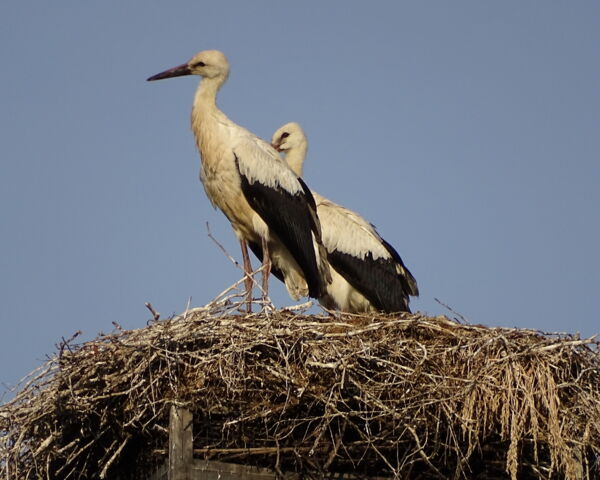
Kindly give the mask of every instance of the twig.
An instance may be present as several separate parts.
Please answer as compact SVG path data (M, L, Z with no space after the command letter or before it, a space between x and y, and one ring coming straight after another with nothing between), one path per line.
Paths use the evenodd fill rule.
M449 306L441 301L437 298L434 297L434 300L439 304L446 308L449 311L460 318L460 321L459 320L459 319L455 317L455 321L456 320L463 323L468 325L472 322L470 322L461 314L457 312Z
M228 259L237 267L243 270L242 266L239 263L225 248L212 234L210 228L209 222L207 221L206 223L207 235L221 250Z
M429 458L425 453L423 448L420 442L419 437L413 427L406 425L406 429L411 433L415 441L418 450L418 454L435 474L438 478L443 479L447 479L447 476L443 475L442 474L437 467L432 464Z
M118 457L123 449L130 439L130 435L127 435L126 437L121 444L106 463L103 468L100 474L100 479L102 479L106 478L106 477L108 470L113 463Z
M61 337L61 341L60 345L56 345L57 348L59 348L59 358L62 357L65 348L72 352L72 351L69 345L75 338L82 334L82 330L78 330L67 339L63 337Z
M155 321L159 321L160 317L160 315L153 307L150 302L145 302L145 304L146 308L150 311L153 316L153 320Z

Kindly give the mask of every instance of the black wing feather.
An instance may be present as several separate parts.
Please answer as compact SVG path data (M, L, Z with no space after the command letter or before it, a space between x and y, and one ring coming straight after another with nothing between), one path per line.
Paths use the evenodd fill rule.
M346 253L337 251L329 252L329 262L350 284L364 295L371 303L377 309L387 313L402 312L410 312L408 295L413 291L405 277L396 272L396 258L382 258L374 259L370 251L363 259ZM414 281L411 273L406 270L410 277Z
M314 221L311 215L306 194L292 194L280 188L267 187L259 182L250 182L246 176L240 172L241 186L246 199L250 205L260 216L287 248L302 270L308 286L310 297L318 298L324 290L319 271L311 234L314 228Z
M405 276L400 275L401 280L403 280L404 290L408 295L414 296L418 296L419 292L416 280L412 274L403 262L399 254L392 245L380 237L381 242L386 249L392 256L393 259L403 268L407 275Z

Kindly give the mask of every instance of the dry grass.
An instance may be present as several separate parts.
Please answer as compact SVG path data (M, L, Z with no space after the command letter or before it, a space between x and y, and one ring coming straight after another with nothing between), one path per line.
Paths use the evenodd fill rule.
M153 321L143 330L118 330L85 343L64 342L53 357L26 380L12 401L0 406L0 473L3 479L77 479L110 478L123 473L135 455L137 468L148 469L164 460L169 406L175 402L193 410L196 456L269 467L279 472L300 472L319 479L334 471L404 478L551 478L580 479L600 475L596 460L600 454L600 356L597 342L563 334L548 334L527 330L464 325L445 317L430 318L418 314L395 316L309 315L283 310L241 315L225 301L219 301L166 321Z

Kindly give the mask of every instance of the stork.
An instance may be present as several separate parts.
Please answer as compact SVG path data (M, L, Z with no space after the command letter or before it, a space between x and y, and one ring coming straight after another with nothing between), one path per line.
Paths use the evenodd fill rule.
M389 313L404 311L410 312L409 305L409 296L418 296L418 287L415 279L403 262L396 250L379 235L374 226L358 214L327 199L312 191L321 225L323 243L327 251L331 268L332 282L328 284L325 294L318 299L325 307L353 313L380 311ZM299 124L292 122L279 128L272 137L272 146L285 155L285 159L295 173L300 177L303 172L303 165L308 146L306 136Z
M222 211L230 222L241 246L245 272L248 310L251 304L252 281L250 275L252 271L246 242L261 246L263 253L263 297L268 292L268 278L271 265L281 273L290 296L295 300L308 295L319 298L323 293L328 276L326 253L321 243L320 230L314 200L308 187L299 179L271 145L230 120L216 105L216 94L228 78L229 64L224 54L215 50L207 50L194 55L188 62L149 77L148 81L188 75L198 75L202 77L195 94L191 116L191 125L201 157L200 178L210 202Z

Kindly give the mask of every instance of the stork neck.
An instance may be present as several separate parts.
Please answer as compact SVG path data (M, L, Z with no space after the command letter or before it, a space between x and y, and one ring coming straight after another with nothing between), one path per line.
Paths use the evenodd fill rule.
M202 139L204 136L202 132L210 131L216 119L227 120L227 118L219 109L216 104L216 97L219 90L225 79L220 77L202 79L196 91L193 104L191 117L192 129L196 138L198 147L202 153L204 146Z
M204 155L210 148L210 142L213 141L218 130L217 124L228 124L229 120L224 113L220 111L216 104L216 97L219 90L226 78L220 77L202 79L196 91L191 114L191 125L202 160L204 161Z
M218 77L213 78L206 78L201 80L196 92L194 100L194 109L204 110L205 109L216 109L216 96L225 79Z
M295 174L300 177L303 175L303 165L305 158L307 150L307 144L302 144L304 145L299 145L288 151L286 155L286 161Z

